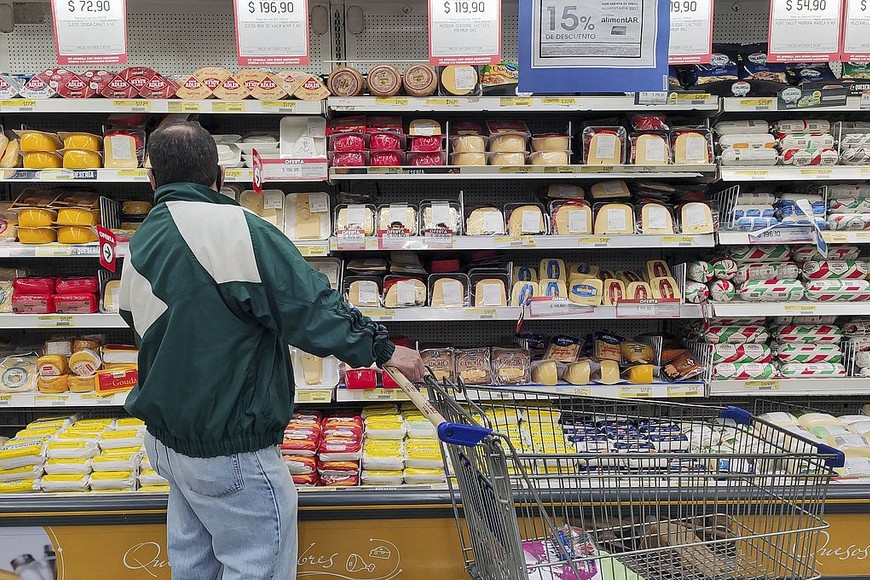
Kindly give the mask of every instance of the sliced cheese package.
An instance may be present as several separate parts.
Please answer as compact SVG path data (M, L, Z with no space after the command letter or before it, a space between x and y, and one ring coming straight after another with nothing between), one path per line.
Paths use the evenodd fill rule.
M384 281L385 294L384 299L384 305L389 308L398 308L416 306L425 306L427 302L427 288L425 283L418 279L393 276L387 276Z
M714 231L714 223L711 209L706 203L696 202L691 202L683 205L680 210L680 223L682 233L689 234L712 234Z
M331 233L330 204L329 195L321 192L314 192L310 193L291 193L286 196L283 209L284 217L283 225L285 234L292 240L318 240L327 239Z
M592 216L592 210L587 202L580 200L568 200L566 201L555 201L550 203L550 214L553 232L554 235L578 235L591 234L593 231Z
M494 207L480 207L472 210L466 221L466 234L471 236L494 235L505 235L505 221L502 211Z
M428 282L429 286L430 306L438 308L464 307L468 305L467 292L470 285L467 275L459 273L454 274L434 274L429 276Z
M510 236L531 235L542 235L547 233L547 226L544 217L544 207L540 204L509 204L505 206L505 213L508 217L508 232Z

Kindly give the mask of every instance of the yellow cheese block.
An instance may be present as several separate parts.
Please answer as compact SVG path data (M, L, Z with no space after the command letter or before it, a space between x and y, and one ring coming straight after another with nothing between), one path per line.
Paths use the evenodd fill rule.
M656 134L641 134L634 140L634 146L635 164L642 165L666 165L670 163L670 155L668 143L665 138Z
M431 302L431 307L464 307L466 302L465 297L466 291L465 286L462 281L454 278L438 278L433 284Z
M663 260L650 260L646 262L645 275L645 280L651 280L658 277L673 277L667 262Z
M486 153L456 153L451 155L451 164L458 166L481 166L486 165Z
M569 165L569 151L551 151L549 152L538 152L532 153L529 157L532 165L543 166L554 166Z
M599 266L590 264L582 263L572 263L568 265L569 277L575 274L587 274L593 277L597 277L600 270Z
M20 139L20 148L21 152L48 152L60 150L63 144L56 134L37 131L23 130L18 132Z
M604 205L599 209L595 219L594 233L611 235L618 234L633 234L635 229L635 223L633 211L631 206L627 204L615 203L610 203Z
M86 227L70 226L63 226L58 228L57 235L57 241L62 244L84 244L98 241L98 237L95 230Z
M575 284L579 284L591 279L598 279L596 275L591 274L587 273L573 273L569 275L568 284L569 287Z
M17 167L20 161L20 141L17 139L13 139L6 145L1 157L0 158L0 168L13 168Z
M495 208L488 207L474 209L471 213L466 224L466 231L467 235L475 236L484 235L503 235L505 231L504 217L501 211Z
M268 210L265 206L265 196L257 193L253 190L247 190L240 193L239 203L242 207L250 211L271 224L279 228L282 224L283 219L283 209L269 207Z
M585 281L571 284L568 297L571 302L593 306L601 306L603 295L603 284L601 280L591 278Z
M514 283L511 295L511 305L516 306L524 306L533 297L538 295L538 284L533 281L518 281Z
M399 280L388 289L385 299L385 306L389 308L416 306L422 306L426 304L427 296L427 290L426 286L422 281L415 279Z
M121 169L128 168L137 168L139 165L136 142L135 138L129 135L112 135L104 138L104 167L109 168Z
M300 357L303 376L307 385L314 385L318 384L322 381L323 373L323 359L318 356L306 353L302 353Z
M67 169L94 169L102 167L102 156L97 152L86 150L76 150L68 149L63 152L63 167Z
M649 283L653 297L657 299L681 299L680 291L676 281L673 277L668 276L664 277L656 277L651 279Z
M31 228L19 227L18 232L18 238L20 243L27 244L40 244L49 243L57 241L57 232L51 228Z
M641 213L641 225L642 233L646 235L665 235L675 233L673 219L668 208L661 204L647 203L642 206Z
M644 282L631 282L626 289L626 298L630 300L645 300L654 298L652 291L648 283Z
M99 217L99 212L94 210L90 210L79 208L60 208L58 212L56 223L60 225L91 227L98 225Z
M681 209L680 219L682 232L686 234L712 234L714 231L714 226L712 214L709 205L699 202L691 202L683 205Z
M58 153L38 151L36 152L26 152L22 154L23 160L23 167L27 169L37 169L60 168L63 166L63 159Z
M484 153L486 150L486 141L484 137L476 135L465 135L456 137L451 141L453 153Z
M376 307L380 305L380 290L377 282L370 280L356 280L350 283L348 291L348 301L354 306L359 307Z
M626 288L624 282L618 279L609 278L603 281L603 304L609 306L615 306L618 302L626 297Z
M374 232L374 212L368 207L361 205L355 205L338 209L335 228L337 233L342 230L353 224L362 228L366 236L371 236Z
M592 223L592 211L590 207L586 205L566 203L560 206L553 211L553 230L555 235L580 235L591 234L593 230Z
M592 136L589 142L588 154L586 160L586 164L599 166L608 165L617 165L622 163L622 142L620 138L617 134L608 132L599 132Z
M625 181L619 180L609 180L593 184L591 188L590 193L593 199L598 200L626 198L630 196L630 190Z
M636 383L648 384L653 382L654 376L654 366L650 364L640 364L628 368L626 374L629 381Z
M40 208L27 208L19 210L18 217L19 225L24 228L37 228L50 227L56 219L56 212L52 210Z
M513 270L513 280L518 281L528 281L537 282L538 278L537 273L533 268L526 266L516 266Z
M558 367L555 361L551 361L543 361L532 367L532 382L548 386L553 386L558 384Z
M82 377L74 375L70 375L68 381L69 391L76 393L83 393L92 392L95 390L96 376Z
M37 359L38 372L41 377L57 377L68 373L68 366L66 356L50 354L42 356Z
M54 376L50 377L40 376L37 382L37 387L40 392L47 393L63 393L69 391L69 382L68 384L69 375L64 374L60 376Z
M540 207L533 205L526 205L512 208L509 219L509 234L513 236L526 235L538 235L546 233L546 227L544 219L543 212Z
M674 141L674 148L673 155L675 164L691 165L694 164L705 164L710 163L709 143L707 138L704 134L696 132L683 132L678 135Z
M84 349L72 354L69 360L69 366L72 373L78 376L93 376L100 368L102 364L102 360L96 351L89 349Z
M486 279L476 282L474 291L476 307L495 307L506 306L506 291L504 282L499 279Z
M605 359L600 361L600 374L601 376L600 381L605 384L615 384L619 382L620 376L618 363L613 360Z
M520 166L525 165L526 158L524 153L519 153L516 152L512 153L494 153L489 156L489 164L493 166Z
M567 382L573 385L585 385L590 383L591 369L588 361L582 361L569 364L564 377Z
M568 296L567 286L564 280L554 279L541 279L538 283L540 295L553 298L567 298Z
M103 292L103 310L107 312L114 313L120 312L119 311L120 280L109 280L105 285Z
M67 133L63 135L63 148L67 150L73 149L78 150L84 150L96 152L102 151L102 137L88 133Z
M490 152L497 153L522 153L526 151L526 142L524 136L512 134L498 135L490 138L489 147Z
M560 259L544 259L540 261L539 268L539 279L554 279L567 280L567 273L564 260Z

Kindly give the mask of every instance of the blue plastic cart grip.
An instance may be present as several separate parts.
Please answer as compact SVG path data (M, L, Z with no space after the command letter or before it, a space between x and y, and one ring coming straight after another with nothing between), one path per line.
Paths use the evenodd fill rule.
M735 406L728 406L720 413L719 417L723 419L729 419L733 420L739 424L745 425L749 425L752 421L753 416L750 412Z
M438 435L440 440L449 444L454 444L467 447L473 447L481 441L487 436L491 434L491 430L486 428L455 423L443 422L437 427Z
M823 444L818 444L817 446L819 453L827 455L834 455L835 457L826 460L826 465L831 468L842 468L845 464L845 453L833 447Z

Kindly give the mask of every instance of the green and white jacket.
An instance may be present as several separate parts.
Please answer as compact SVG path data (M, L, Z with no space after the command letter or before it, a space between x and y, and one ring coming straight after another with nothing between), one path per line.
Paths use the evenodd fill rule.
M319 356L333 355L353 366L383 365L395 351L386 330L346 303L338 292L332 290L325 276L313 270L280 230L239 206L235 201L209 188L191 183L174 183L159 188L155 193L155 206L130 242L130 253L124 261L120 295L121 314L135 332L139 350L139 382L127 399L126 410L145 421L150 434L177 452L194 457L209 457L254 451L280 443L292 411L294 389L288 344Z

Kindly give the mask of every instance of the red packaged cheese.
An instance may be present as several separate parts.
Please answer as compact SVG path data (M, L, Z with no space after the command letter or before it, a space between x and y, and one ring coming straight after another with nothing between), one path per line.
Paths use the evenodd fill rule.
M55 285L55 292L58 294L96 294L99 290L99 282L97 276L83 276L79 277L69 277L57 278Z
M85 314L98 312L98 300L95 294L55 294L53 298L55 305L55 311L62 314Z
M174 81L157 74L149 80L145 86L140 92L140 96L147 99L169 99L175 96L178 89L178 84Z
M371 154L370 159L370 165L374 167L389 167L402 166L403 160L401 152L393 151L379 151Z
M83 78L73 73L64 75L56 89L58 95L64 98L89 98L94 97L97 93L96 89L88 82L87 78Z
M331 137L331 147L333 151L340 152L360 152L366 149L365 139L363 135L357 134L344 134Z
M27 278L16 278L13 282L13 290L15 294L53 294L55 291L55 278L26 277Z
M135 89L137 94L140 94L146 86L149 80L150 80L158 73L149 67L128 67L121 71L117 76L125 81Z
M446 161L446 154L442 152L420 152L408 154L408 165L419 167L428 166L435 166L444 165Z
M21 294L15 292L12 298L12 309L15 314L45 314L55 312L53 296L50 294L33 294L29 295Z
M79 76L88 83L92 90L97 94L101 94L115 76L115 73L103 70L91 69L80 75Z
M104 97L110 99L130 99L138 96L138 91L129 83L118 75L114 75L105 85L105 86L99 93Z
M370 140L370 149L373 151L400 151L402 148L402 140L401 136L393 133L376 133L371 135Z
M335 153L332 159L332 165L335 167L362 167L366 165L366 161L364 153L360 152L348 152L344 153Z

